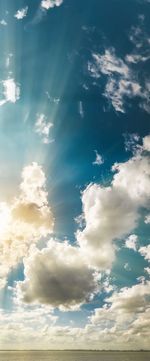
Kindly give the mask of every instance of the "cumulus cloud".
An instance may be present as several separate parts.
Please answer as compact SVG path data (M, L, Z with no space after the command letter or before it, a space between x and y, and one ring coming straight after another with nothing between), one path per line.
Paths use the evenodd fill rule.
M146 260L149 262L150 262L150 245L142 247L140 247L139 252L145 259Z
M95 165L100 165L104 163L104 160L102 156L95 150L96 157L95 160L92 164Z
M149 340L150 337L149 328L150 323L149 304L150 282L148 280L147 282L138 284L133 286L129 288L123 288L119 291L115 291L110 297L105 300L106 304L101 308L96 309L90 319L92 325L96 327L96 331L99 332L99 336L104 337L103 331L111 334L110 341L119 337L119 344L121 340L127 343L129 348L130 341L132 345L133 339L131 341L129 335L133 335L137 336L140 331L140 335L139 342L143 343L143 339L146 331ZM136 337L134 341L137 345L137 341Z
M50 10L49 9L54 7L57 6L57 7L60 6L63 2L63 0L42 0L41 5L42 8L46 10Z
M26 279L18 285L23 301L27 303L37 303L48 304L54 307L58 307L61 309L74 309L78 307L83 303L88 302L93 296L98 289L97 285L96 276L92 270L85 263L79 249L70 245L66 242L60 243L58 241L50 240L47 247L40 251L35 249L24 262L25 264L25 275Z
M35 125L35 132L41 136L43 143L48 144L50 142L49 137L50 130L53 126L53 124L52 123L47 121L46 116L43 114L38 114L37 117Z
M125 247L130 249L134 249L132 250L137 251L137 242L138 238L137 235L133 234L129 236L125 241Z
M17 84L15 82L13 78L10 78L1 82L2 86L2 92L4 97L1 101L0 99L0 106L1 106L8 102L15 103L20 97L20 86Z
M21 20L25 17L26 17L28 10L28 6L26 6L26 7L19 10L18 10L14 16L16 18L19 20Z
M16 267L23 257L27 256L29 251L30 247L40 239L46 236L52 232L54 222L51 210L48 204L47 197L47 193L45 189L45 181L46 181L44 173L41 167L37 163L24 167L22 174L22 181L20 187L20 196L14 199L11 204L0 202L0 216L1 220L0 233L0 279L2 280L1 285L5 285L9 271L14 267Z
M83 253L88 260L89 264L97 268L110 268L115 256L115 245L114 243L116 239L121 239L126 235L127 235L137 226L140 215L140 207L149 208L150 190L150 160L147 154L143 152L131 158L126 162L114 165L112 169L115 173L110 186L104 187L98 184L91 184L83 191L82 196L83 213L82 215L85 225L82 230L77 230L77 241L80 246ZM127 243L133 246L134 240L130 238Z

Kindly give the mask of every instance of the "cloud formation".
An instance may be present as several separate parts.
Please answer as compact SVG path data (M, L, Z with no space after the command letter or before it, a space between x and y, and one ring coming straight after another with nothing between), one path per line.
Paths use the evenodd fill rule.
M82 218L85 223L85 227L81 230L77 230L77 240L82 252L88 260L89 264L94 267L101 269L110 268L115 257L115 239L122 239L132 231L137 226L140 215L140 207L149 208L150 192L150 159L148 154L144 152L144 145L139 154L139 152L124 163L115 164L111 169L115 172L110 186L104 187L98 184L91 184L83 191L82 196L83 213Z
M1 220L0 233L0 278L1 286L4 286L6 282L8 274L12 268L17 266L22 260L22 258L27 256L30 248L34 244L38 242L41 238L46 236L52 232L54 221L50 207L48 206L47 193L45 189L45 181L46 181L44 173L42 169L36 162L23 168L22 177L22 181L20 187L20 196L14 199L11 204L0 202L0 216Z
M31 303L48 304L54 307L58 307L61 309L76 309L83 303L87 302L93 298L94 293L98 291L98 288L95 274L87 265L84 261L79 249L70 245L66 242L60 243L55 240L50 240L47 247L40 251L38 250L33 250L29 257L24 261L25 265L25 281L19 282L18 286L23 301L27 303Z

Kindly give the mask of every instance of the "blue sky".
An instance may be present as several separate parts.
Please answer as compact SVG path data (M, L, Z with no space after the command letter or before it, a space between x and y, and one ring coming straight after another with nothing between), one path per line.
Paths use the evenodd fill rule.
M150 79L149 75L150 53L150 39L149 24L150 2L138 0L125 1L117 0L36 0L31 4L30 0L0 1L0 38L1 48L0 71L0 142L1 146L0 159L1 166L0 187L1 191L0 200L0 312L2 340L0 342L0 349L55 349L69 348L114 349L148 349L150 338L149 329L150 323L149 296L150 292L149 269L150 256L149 235L150 212L149 208L150 188L150 124Z

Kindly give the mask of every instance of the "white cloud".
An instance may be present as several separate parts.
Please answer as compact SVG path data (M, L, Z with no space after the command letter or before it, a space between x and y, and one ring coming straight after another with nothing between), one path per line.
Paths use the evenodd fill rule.
M14 199L11 204L0 202L0 216L1 220L0 231L0 277L4 284L11 269L17 266L19 262L21 262L23 257L27 256L30 248L34 244L38 242L41 238L46 236L52 232L54 220L47 200L47 193L45 189L45 176L43 170L37 163L33 163L33 164L24 168L22 174L22 182L20 186L20 196Z
M57 7L60 6L63 2L63 0L42 0L41 5L42 8L46 10L50 10L49 9L54 7L57 6Z
M7 23L3 18L0 22L1 25L3 26L7 26Z
M18 10L14 16L16 18L19 20L21 20L25 17L27 16L28 8L28 6L26 6L26 7L19 10Z
M143 149L149 152L150 152L150 135L146 136L143 138Z
M96 165L102 165L104 162L104 160L102 156L95 150L96 157L94 162L91 164Z
M131 269L128 263L128 262L124 264L124 269L127 271L131 271Z
M88 302L98 290L96 278L93 271L88 267L84 261L79 248L71 246L67 242L59 243L58 241L50 240L47 247L41 250L33 250L29 257L24 261L25 265L25 281L19 282L18 286L20 291L21 296L24 302L29 303L37 303L48 304L54 307L58 307L61 309L75 309L83 303Z
M150 245L146 246L140 247L139 252L145 259L146 261L147 259L149 263L150 261Z
M131 249L133 249L136 253L137 249L137 242L138 238L137 235L133 234L129 236L125 241L125 247Z
M0 100L0 106L3 105L8 102L15 103L20 97L20 88L18 84L16 84L13 78L10 78L1 82L3 89L3 91L4 99Z
M97 54L93 54L93 58L95 62L96 67L99 72L109 76L113 74L114 73L124 76L125 78L128 77L129 71L128 66L124 63L122 59L116 57L115 52L115 51L112 47L111 49L105 50L105 54L103 55Z
M148 214L145 218L145 224L149 224L150 222L150 214Z
M135 64L141 62L145 62L150 59L150 55L146 56L145 56L138 54L129 54L131 55L126 55L126 60L127 62Z
M140 136L138 134L134 133L130 134L124 134L125 142L125 149L126 151L130 151L134 154L136 155L137 152L141 149L139 145L138 146L139 139L140 141Z
M42 138L43 143L48 144L50 142L49 137L50 130L53 126L54 125L50 122L47 122L47 120L44 114L39 114L38 113L37 118L35 125L35 132L41 136Z
M82 194L82 199L83 211L82 218L84 221L83 229L77 231L77 240L85 257L91 266L101 269L110 268L115 257L115 240L124 238L127 235L137 226L140 215L140 211L141 207L149 208L150 192L150 160L147 154L143 153L141 149L141 153L134 156L124 163L116 164L111 169L116 172L109 187L103 187L97 184L91 184L86 188ZM128 239L127 245L132 244L135 248L135 236Z
M145 110L146 112L150 113L150 107L149 94L150 86L149 81L145 79L145 83L144 85L137 73L136 69L133 68L132 64L141 61L145 61L150 58L150 54L145 56L137 54L129 54L123 59L119 58L115 53L115 48L111 48L105 50L104 54L94 53L92 55L93 61L88 63L88 69L91 76L95 78L100 78L102 74L105 76L106 80L105 88L103 94L112 105L114 109L118 112L125 113L125 105L128 100L133 98L138 97L139 101L139 106Z

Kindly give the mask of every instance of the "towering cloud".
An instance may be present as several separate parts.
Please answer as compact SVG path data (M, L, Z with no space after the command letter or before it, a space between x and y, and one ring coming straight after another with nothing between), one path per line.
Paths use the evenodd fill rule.
M54 220L50 207L48 205L47 194L45 187L46 178L42 169L36 162L23 168L22 177L22 181L20 187L20 196L14 199L11 204L4 203L0 203L0 215L1 219L0 234L0 281L1 286L4 286L6 281L7 275L12 267L16 267L23 257L27 257L30 246L38 241L52 232Z

